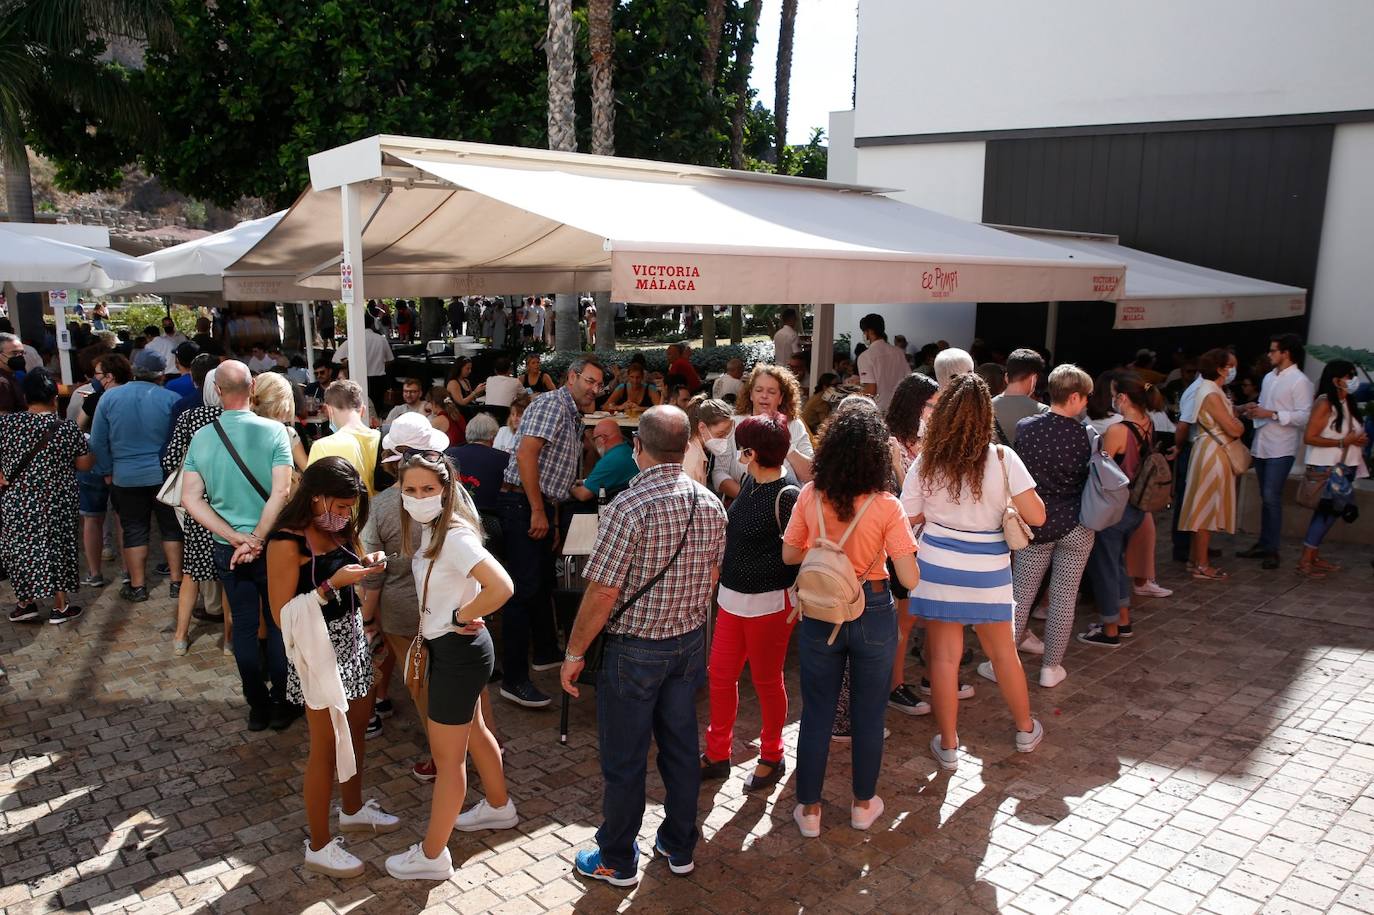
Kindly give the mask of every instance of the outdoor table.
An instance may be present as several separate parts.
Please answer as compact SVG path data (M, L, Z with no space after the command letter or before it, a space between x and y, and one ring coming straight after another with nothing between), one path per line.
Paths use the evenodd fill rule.
M626 428L637 429L642 414L631 415L624 413L616 413L604 411L598 411L591 413L583 414L583 424L588 427L593 427L598 422L609 417L615 420L619 426Z

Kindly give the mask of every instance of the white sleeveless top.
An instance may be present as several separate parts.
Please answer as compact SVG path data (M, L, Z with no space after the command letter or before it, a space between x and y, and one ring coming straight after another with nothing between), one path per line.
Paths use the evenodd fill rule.
M1342 447L1334 446L1309 446L1306 455L1306 464L1314 466L1331 466L1341 462L1344 453L1344 464L1360 466L1359 476L1367 476L1363 469L1361 447L1356 445ZM1340 438L1355 431L1359 428L1348 406L1349 400L1343 406L1341 428L1336 428L1336 417L1334 409L1330 412L1327 424L1321 434L1325 438Z

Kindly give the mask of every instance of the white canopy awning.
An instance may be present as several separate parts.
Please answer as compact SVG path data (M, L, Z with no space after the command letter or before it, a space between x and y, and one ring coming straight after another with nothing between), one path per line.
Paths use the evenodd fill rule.
M1074 255L1062 249L897 202L873 188L693 166L426 139L377 136L311 156L312 186L258 244L223 273L225 299L280 300L340 297L343 192L360 197L362 263L348 265L350 275L365 274L365 295L394 296L610 291L612 299L662 305L735 303L1106 300L1114 298L1125 271L1120 260Z
M241 222L230 229L144 255L138 259L154 265L156 278L150 282L131 284L118 284L109 291L126 295L150 294L169 295L188 295L217 297L223 287L223 271L249 250L281 220L286 210L265 217Z
M1142 329L1213 324L1299 316L1306 312L1306 290L1200 266L1120 245L1116 236L998 226L1021 236L1054 245L1081 257L1124 263L1127 269L1123 293L1116 297L1115 329Z
M153 265L106 248L93 248L56 239L0 227L0 281L10 283L19 292L39 292L55 289L101 289L119 281L150 281L154 275Z

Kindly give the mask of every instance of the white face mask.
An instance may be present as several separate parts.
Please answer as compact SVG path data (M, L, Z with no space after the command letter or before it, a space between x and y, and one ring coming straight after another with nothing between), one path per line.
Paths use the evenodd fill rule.
M422 524L426 524L437 518L442 510L442 493L423 498L402 494L403 507L414 520Z
M1237 368L1233 366L1227 369L1224 379L1224 384L1227 385L1231 384L1235 381L1237 374Z
M727 438L707 438L704 443L705 449L711 454L716 457L723 457L727 454L729 447L729 442Z

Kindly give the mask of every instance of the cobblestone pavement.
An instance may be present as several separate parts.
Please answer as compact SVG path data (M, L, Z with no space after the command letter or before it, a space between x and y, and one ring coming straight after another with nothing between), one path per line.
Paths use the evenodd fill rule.
M303 872L301 786L306 740L302 722L285 732L248 734L231 660L221 654L218 627L197 623L189 656L171 656L167 586L158 581L152 602L128 607L107 587L78 623L59 627L0 624L0 657L10 673L0 695L0 905L10 914L63 910L144 913L183 911L340 912L607 912L864 912L1374 912L1374 693L1374 593L1368 549L1332 550L1348 569L1320 583L1297 578L1291 553L1277 573L1232 559L1230 585L1193 582L1161 560L1162 582L1177 589L1173 599L1140 602L1134 639L1117 652L1073 644L1065 683L1052 691L1030 687L1048 736L1032 756L1013 753L1011 726L996 690L967 670L979 693L960 707L965 760L954 776L939 774L926 749L932 720L894 715L879 789L888 810L869 834L848 827L848 751L833 744L821 839L802 840L792 822L791 777L768 798L745 798L740 787L754 748L737 745L734 776L700 798L704 829L695 875L680 879L646 855L641 884L631 893L576 878L570 862L598 823L600 785L590 701L576 703L570 745L557 744L557 712L528 712L497 700L497 726L522 820L518 831L455 835L450 846L459 872L446 884L396 882L381 871L383 857L418 840L431 791L408 774L422 747L408 699L368 748L365 792L404 818L402 831L349 845L369 866L361 879L335 880ZM651 768L650 805L640 844L647 853L660 811L661 788ZM758 727L746 677L741 732ZM795 655L789 662L790 695L797 697ZM787 734L794 744L798 707L794 703ZM554 674L535 675L552 692Z

